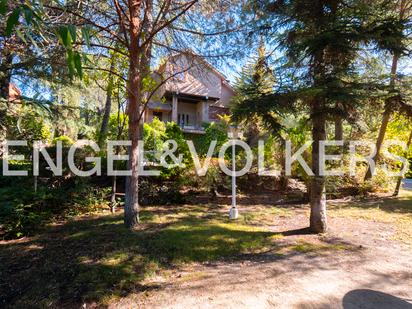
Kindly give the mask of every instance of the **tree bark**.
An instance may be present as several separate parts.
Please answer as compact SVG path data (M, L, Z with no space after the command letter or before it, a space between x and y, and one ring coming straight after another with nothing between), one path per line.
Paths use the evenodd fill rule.
M142 56L142 61L141 66L144 77L150 76L150 67L152 55L152 43L150 40L147 45ZM146 8L145 10L146 18L144 21L144 33L152 33L153 29L153 0L145 0ZM140 139L143 140L144 128L144 117L143 113L146 111L142 110L141 113L141 118L139 122L140 130ZM147 100L147 96L143 99ZM145 105L142 107L145 108Z
M343 120L342 118L338 118L336 119L335 120L335 141L339 141L343 140Z
M11 76L12 76L11 72L13 60L13 56L8 53L4 55L4 61L2 61L0 68L1 68L0 77L0 98L7 100L9 99L9 88L11 80Z
M404 176L402 176L398 178L397 182L393 196L398 196L399 194L400 189L403 177ZM412 143L412 133L411 131L407 144L407 149L405 153L407 157L408 152L409 154L409 149ZM405 165L403 164L401 169L403 170L405 167Z
M390 120L391 115L391 111L389 107L390 106L385 106L385 110L383 114L382 121L378 136L376 143L376 153L373 159L375 163L380 159L380 153L382 146L386 133L387 128ZM365 180L366 181L371 179L373 175L372 170L369 165L364 181Z
M318 103L312 105L312 137L313 141L312 152L312 169L315 175L311 177L310 188L310 204L311 208L310 219L310 229L316 233L322 233L326 232L327 228L326 206L325 177L321 175L319 166L320 162L319 147L320 141L326 139L326 120L324 116L320 111L322 106Z
M131 142L129 149L129 169L132 175L127 177L126 182L124 216L124 222L127 228L134 228L139 222L139 212L138 189L139 182L138 167L138 145L140 133L139 119L142 94L141 89L141 80L140 59L142 51L139 45L139 40L141 23L140 12L142 4L142 0L128 0L128 4L130 15L130 27L129 34L130 38L129 55L129 72L127 89L128 101L128 105L127 112L129 120L129 139Z
M281 173L279 181L279 188L282 192L283 191L287 190L289 182L289 178L286 174L286 159L285 152L280 152L282 153L281 158ZM282 149L285 149L286 141L285 139L281 138Z

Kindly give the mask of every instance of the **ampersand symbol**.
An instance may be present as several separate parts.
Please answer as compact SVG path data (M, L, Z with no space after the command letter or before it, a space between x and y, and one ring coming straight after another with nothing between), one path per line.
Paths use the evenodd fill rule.
M184 163L183 165L182 163L183 159L183 155L181 153L177 156L174 154L176 151L178 147L177 142L174 140L168 140L164 142L163 147L163 152L160 158L160 162L163 167L170 168L177 167L175 166L185 167ZM166 160L165 161L166 157L170 157L173 162L173 164L169 164ZM170 149L169 145L173 145Z

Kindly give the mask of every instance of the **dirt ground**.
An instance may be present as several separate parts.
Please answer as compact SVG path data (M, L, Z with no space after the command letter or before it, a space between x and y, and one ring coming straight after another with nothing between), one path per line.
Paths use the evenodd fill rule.
M412 250L410 246L394 240L395 231L392 225L371 220L335 217L329 218L329 233L320 236L307 234L305 230L301 230L303 222L307 222L308 208L296 206L294 218L278 216L270 227L275 232L284 232L285 237L281 241L285 244L302 244L298 249L283 255L271 252L243 258L239 260L191 265L172 272L167 280L162 277L152 278L145 283L148 288L145 292L131 295L110 306L110 308L202 308L364 308L412 308ZM315 247L319 243L330 243L334 246ZM240 205L240 213L251 206Z
M412 193L399 198L372 198L364 200L336 200L328 202L328 232L322 235L311 235L307 229L309 210L308 204L294 204L273 195L243 196L239 198L240 218L234 222L227 219L231 199L224 195L211 203L209 198L184 205L144 207L142 211L143 223L133 234L123 226L122 213L112 215L103 213L48 227L39 235L18 240L0 241L0 308L136 308L143 309L190 308L343 308L347 309L412 308Z

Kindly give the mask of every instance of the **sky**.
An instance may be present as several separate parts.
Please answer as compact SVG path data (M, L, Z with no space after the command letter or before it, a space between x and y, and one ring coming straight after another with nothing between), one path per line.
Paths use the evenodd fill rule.
M245 64L247 63L250 58L257 55L257 50L252 49L248 54L243 56L236 59L228 59L220 61L221 62L217 64L213 64L217 70L221 72L228 80L232 86L235 84L236 80ZM46 100L51 100L51 92L45 87L39 87L41 93L36 92L34 85L27 85L23 84L20 80L14 78L13 82L22 90L24 95L28 97L34 97L37 95ZM398 72L401 74L412 75L412 58L403 58L399 64ZM384 59L386 63L387 71L389 74L392 59L388 55L388 59Z

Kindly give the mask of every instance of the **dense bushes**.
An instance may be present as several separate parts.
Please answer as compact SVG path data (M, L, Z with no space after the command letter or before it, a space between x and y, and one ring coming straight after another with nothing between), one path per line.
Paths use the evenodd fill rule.
M41 155L40 160L40 176L34 178L31 161L9 161L9 170L27 170L29 177L20 177L0 176L0 237L7 238L21 237L32 234L40 227L47 223L90 212L95 211L97 207L106 203L108 190L98 177L86 178L77 177L71 173L67 165L67 148L63 148L63 176L53 176L50 171L45 168L47 164ZM86 150L80 150L76 153L75 162L84 162L84 157L90 155ZM47 150L55 162L55 147L51 147ZM88 165L77 163L78 167L88 169Z
M217 141L215 152L212 154L217 157L220 148L224 143L228 141L228 127L227 123L223 122L217 123L213 122L205 125L205 134L198 138L195 144L197 151L200 156L204 156L207 154L210 145L213 140Z
M6 117L7 127L8 127L7 134L7 138L13 140L26 140L29 145L33 145L33 141L39 141L48 142L51 137L51 130L50 126L46 123L45 118L43 113L34 109L28 108L16 111L16 114L10 114Z
M85 156L100 156L102 160L102 177L78 178L70 172L67 163L67 149L74 141L68 136L59 136L50 141L53 146L46 149L54 161L56 153L55 146L58 140L63 143L63 176L55 177L46 169L47 163L40 155L40 172L38 190L34 192L34 177L0 177L0 237L12 238L33 234L37 228L51 222L94 211L100 206L108 204L111 178L104 176L107 160L105 151L98 153L87 147L77 150L75 157L76 166L85 171L92 167L90 162L85 162ZM214 196L218 193L230 194L230 177L221 172L216 156L221 146L228 140L226 123L212 123L205 126L205 134L188 136L183 133L179 126L174 123L164 123L155 118L151 123L144 124L145 159L153 164L149 168L161 171L159 177L142 177L140 181L140 202L144 205L164 205L185 203L185 195L181 192L207 192ZM363 182L363 176L366 170L366 165L359 165L356 176L328 177L326 186L328 198L334 198L349 195L365 195L371 192L377 192L391 189L394 178L387 177L380 171L371 181ZM271 190L285 190L279 184L279 179L257 176L257 164L255 160L251 173L238 179L238 189L249 193ZM186 140L193 140L198 154L201 159L207 154L211 141L217 140L217 145L208 172L202 177L196 175ZM268 168L281 168L283 146L272 135L265 135L264 157ZM176 155L183 155L182 165L167 168L160 166L160 154L163 150L164 143L169 140L174 140L177 144ZM26 169L32 175L30 161L10 161L10 170ZM302 184L308 179L302 176L300 165L295 163L292 167L293 176L300 178ZM108 139L116 139L115 119L111 117ZM236 161L241 169L245 156L244 150L238 149ZM117 177L118 192L124 192L124 177ZM126 169L126 161L120 161L115 163L118 170ZM230 166L231 154L228 150L225 157ZM119 147L118 152L126 154L126 147ZM348 166L348 156L344 153L344 165ZM253 154L257 157L257 147L252 147ZM30 147L25 152L26 158L29 158ZM124 130L120 137L127 140ZM172 160L166 156L166 161L171 164ZM128 119L120 117L126 124ZM294 144L298 145L303 141L299 140ZM304 157L309 164L310 158ZM399 166L390 166L395 169Z
M61 187L54 188L47 184L41 182L36 193L34 189L32 177L25 177L13 178L10 182L10 178L1 177L0 182L4 184L8 182L7 186L1 186L0 191L0 223L1 227L0 232L3 238L11 238L20 237L32 234L39 228L46 224L57 220L66 219L70 217L95 211L99 207L105 203L107 193L107 189L101 188L93 183L81 178L61 180Z
M153 178L144 178L140 180L139 187L139 202L143 205L162 205L181 204L185 202L184 195L180 192L181 187L181 183L177 182L169 181L164 181L160 178L161 179Z
M157 166L160 171L160 178L164 180L178 180L184 169L188 169L192 166L192 162L188 147L186 143L186 140L180 127L175 123L171 122L165 123L155 118L152 122L144 124L144 145L146 161L155 167ZM161 154L165 147L172 148L172 145L163 144L170 140L176 141L177 149L175 152L176 156L181 155L182 159L181 164L167 168L160 166ZM165 160L168 164L173 165L173 163L170 157L166 156Z

